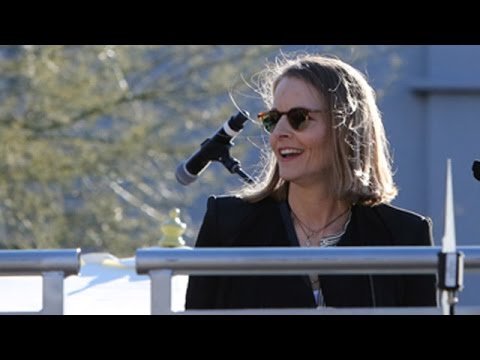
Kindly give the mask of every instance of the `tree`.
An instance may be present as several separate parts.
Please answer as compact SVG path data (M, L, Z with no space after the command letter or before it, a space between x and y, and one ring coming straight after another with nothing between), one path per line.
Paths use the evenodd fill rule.
M195 201L206 194L223 192L238 179L231 179L226 171L208 171L202 177L201 184L193 184L187 189L177 184L174 174L177 164L198 147L201 140L237 111L228 97L228 89L241 82L240 74L248 78L261 67L266 58L278 53L279 46L171 45L167 46L61 45L0 46L0 140L0 246L6 248L57 248L82 247L83 251L105 250L120 256L132 255L136 248L156 244L160 237L159 226L166 219L171 208L195 208ZM249 141L262 142L257 133L250 136L247 130L234 153L244 157ZM196 228L189 212L183 212L183 220L189 224L189 237L193 239Z
M80 247L84 249L107 250L119 255L131 254L137 247L155 244L159 238L159 225L168 215L168 209L190 205L195 197L192 192L181 189L174 183L174 173L177 162L197 145L189 142L187 134L203 136L233 111L222 99L233 73L246 68L272 50L274 46L62 46L25 46L0 46L0 72L4 75L0 81L0 228L4 229L0 241L5 248L37 248Z

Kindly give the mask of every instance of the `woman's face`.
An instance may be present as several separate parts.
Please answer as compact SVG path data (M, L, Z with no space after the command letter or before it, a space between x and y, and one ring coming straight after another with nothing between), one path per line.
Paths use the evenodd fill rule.
M294 108L305 108L313 110L323 110L323 112L310 112L305 123L299 130L294 130L287 119L287 114L281 117L270 136L270 143L278 161L280 177L287 181L301 185L308 185L328 181L328 177L331 172L331 165L332 153L330 137L332 133L329 127L328 114L328 106L323 96L312 86L300 79L289 77L285 77L279 83L274 92L273 109L282 112L286 112Z

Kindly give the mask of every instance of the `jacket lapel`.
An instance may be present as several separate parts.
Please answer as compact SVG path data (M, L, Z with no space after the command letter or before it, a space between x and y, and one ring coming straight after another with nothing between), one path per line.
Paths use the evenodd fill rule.
M379 302L379 295L375 289L373 277L368 275L350 275L320 276L325 302L327 306L341 307L359 307L378 306ZM337 246L386 246L394 244L391 234L378 214L373 208L357 205L352 208L352 214L351 221L344 235ZM347 294L354 295L351 299Z
M268 276L236 277L230 280L234 284L231 288L234 292L239 288L244 290L230 294L233 298L242 297L242 301L249 302L249 296L253 296L256 300L251 303L261 302L262 307L271 307L275 308L288 307L314 307L315 303L308 276ZM283 247L298 246L291 221L288 205L284 202L269 200L251 211L242 223L238 236L234 238L233 246L254 247ZM249 284L245 286L241 281L245 281Z

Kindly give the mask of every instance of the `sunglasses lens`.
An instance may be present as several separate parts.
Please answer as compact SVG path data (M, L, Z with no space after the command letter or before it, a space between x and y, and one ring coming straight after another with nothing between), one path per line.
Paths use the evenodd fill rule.
M307 125L307 121L308 117L310 111L306 109L300 108L295 108L286 113L290 126L296 131L301 131L305 129ZM258 118L261 122L265 129L268 133L272 133L283 114L276 110L271 110L273 111L263 112L258 114Z
M297 108L291 110L288 114L288 116L289 122L292 128L297 131L302 130L306 127L307 123L306 121L308 117L309 111L305 109Z
M258 117L265 129L268 133L272 133L274 131L275 127L279 120L280 116L279 112L273 111L269 112L259 113Z

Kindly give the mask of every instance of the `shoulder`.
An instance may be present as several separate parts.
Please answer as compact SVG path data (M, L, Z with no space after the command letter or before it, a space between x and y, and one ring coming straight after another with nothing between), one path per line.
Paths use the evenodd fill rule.
M247 215L253 211L269 205L273 203L273 199L265 199L261 201L256 203L252 203L248 202L241 198L236 196L228 196L225 195L221 196L209 196L207 203L207 210L215 212L222 215L235 214L237 218L243 214Z
M430 218L415 212L402 208L388 204L382 204L370 208L370 211L374 212L391 233L397 244L406 245L433 245L432 228L432 222Z
M276 206L276 202L272 199L265 199L255 203L251 203L235 196L210 196L208 199L206 213L196 242L201 246L222 246L232 244L239 235L243 234L248 229L256 229L259 221L266 216L270 216ZM201 245L204 243L209 245Z
M214 207L231 208L233 209L238 208L246 208L253 204L251 204L247 202L241 198L236 196L230 196L224 195L220 196L216 195L211 195L208 199L207 203L209 208L210 207Z
M219 228L230 228L240 226L256 218L260 214L266 212L275 205L275 200L268 198L258 202L252 203L236 196L210 196L207 203L207 212L206 216L214 219Z
M411 225L420 224L431 221L428 217L422 215L412 211L402 208L388 204L383 204L375 206L370 209L375 212L384 219L393 221L399 223L403 225Z

